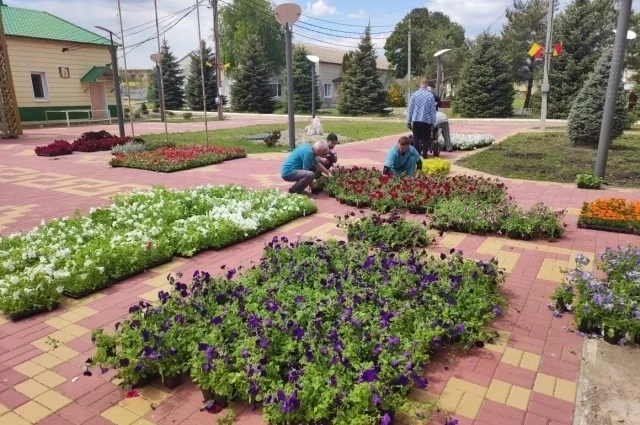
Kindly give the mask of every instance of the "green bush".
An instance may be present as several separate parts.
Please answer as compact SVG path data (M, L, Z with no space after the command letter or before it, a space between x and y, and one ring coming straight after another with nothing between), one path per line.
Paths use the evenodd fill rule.
M625 123L625 130L628 130L632 128L634 124L636 124L639 120L640 122L640 104L636 104L632 109L628 111L627 119Z
M281 133L279 130L275 130L275 131L268 135L264 140L265 145L270 148L278 144L279 140L280 142Z
M568 119L568 134L571 141L577 145L598 146L600 131L602 123L605 100L612 57L612 50L608 47L598 61L594 70L579 92L573 103ZM611 137L612 141L622 135L627 122L627 94L621 80L619 88Z
M186 113L182 113L184 114L182 115L184 119L188 120L192 118L193 116L194 115L190 112L184 112Z
M171 111L167 111L166 114L168 116L174 116L175 114L175 113Z
M591 174L578 174L576 179L576 183L578 188L589 189L600 189L603 183L604 183L604 179L600 177L595 176Z
M148 111L148 109L146 103L143 102L140 107L140 110L144 112L144 111ZM155 110L157 108L154 108L154 112Z
M145 143L145 146L147 151L151 151L156 150L162 148L168 147L172 148L177 146L174 142L158 140L159 141L153 141Z

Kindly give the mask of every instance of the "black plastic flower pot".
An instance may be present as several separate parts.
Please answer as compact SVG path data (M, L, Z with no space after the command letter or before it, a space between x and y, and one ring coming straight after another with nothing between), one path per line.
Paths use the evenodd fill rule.
M594 329L594 327L590 322L586 320L582 320L578 325L578 331L585 333L592 333Z
M605 326L604 329L604 340L608 343L616 346L625 335L626 331L621 330L617 329L613 329ZM608 331L613 330L612 334Z
M340 204L344 204L347 202L343 199L339 199Z
M169 389L173 389L180 385L182 382L182 375L178 374L174 375L172 375L163 377L163 382L165 387Z
M202 394L204 402L205 401L209 401L214 399L214 394L212 390L206 389L201 389Z
M634 343L638 345L640 345L640 333L639 333L637 334L636 334L633 340Z
M133 388L137 389L145 387L145 386L150 384L158 378L158 374L150 374L140 378L137 383L133 385Z
M566 305L563 300L557 300L555 306L557 311L561 313L564 313L568 311Z
M216 405L219 406L223 408L227 408L229 404L229 400L227 396L225 396L219 395L214 393L213 400Z

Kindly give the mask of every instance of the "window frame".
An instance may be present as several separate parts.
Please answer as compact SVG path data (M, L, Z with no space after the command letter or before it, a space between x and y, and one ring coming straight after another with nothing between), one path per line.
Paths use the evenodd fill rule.
M331 99L334 97L334 93L333 84L331 83L324 83L323 88L323 97L326 99ZM327 95L327 87L329 87L329 95Z
M275 92L276 94L272 97L277 98L281 98L282 96L282 83L271 83L270 86L274 86L276 87Z
M51 101L47 75L46 71L30 70L29 72L33 98L34 98L35 102L43 102L43 103ZM43 96L42 98L37 97L35 92L35 88L33 78L34 75L39 75L42 88Z

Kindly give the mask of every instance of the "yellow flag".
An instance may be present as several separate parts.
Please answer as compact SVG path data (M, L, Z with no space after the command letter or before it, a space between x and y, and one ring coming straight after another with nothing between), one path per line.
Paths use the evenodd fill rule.
M531 57L538 57L541 53L543 50L542 46L539 44L534 42L534 43L527 54Z

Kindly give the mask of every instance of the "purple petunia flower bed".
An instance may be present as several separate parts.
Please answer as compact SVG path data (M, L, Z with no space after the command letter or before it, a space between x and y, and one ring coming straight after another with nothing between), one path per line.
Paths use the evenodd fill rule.
M391 252L384 249L372 250L365 244L337 242L290 242L285 238L275 238L265 249L260 263L240 274L227 267L220 278L198 270L188 279L170 277L173 291L158 293L159 301L153 305L142 302L130 308L131 315L111 336L99 329L92 335L98 349L92 364L116 368L125 385L135 385L149 377L159 375L165 379L179 375L188 376L201 388L217 396L263 406L264 418L271 424L390 424L394 413L406 409L408 393L413 386L424 389L429 386L423 370L433 354L451 344L471 347L491 336L483 327L502 311L504 301L498 293L502 275L495 262L465 260L460 252L435 258L422 251Z

